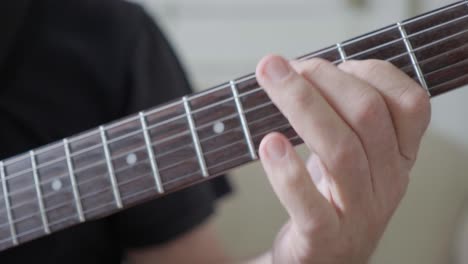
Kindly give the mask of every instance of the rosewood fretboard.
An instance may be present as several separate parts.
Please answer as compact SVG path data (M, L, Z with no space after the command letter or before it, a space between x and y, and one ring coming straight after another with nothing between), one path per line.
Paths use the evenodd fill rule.
M251 74L200 93L193 94L158 107L64 140L0 162L0 251L79 223L108 215L141 202L159 197L192 184L212 178L229 170L257 159L257 150L262 137L272 131L283 132L295 145L302 142L284 117L272 103ZM336 63L352 59L358 60L371 58L389 61L416 80L433 96L452 90L468 83L468 3L463 1L451 5L307 55L299 59L320 57Z

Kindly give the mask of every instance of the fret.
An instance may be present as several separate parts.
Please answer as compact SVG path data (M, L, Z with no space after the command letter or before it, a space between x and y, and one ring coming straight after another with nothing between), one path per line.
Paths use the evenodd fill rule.
M159 194L155 181L154 173L151 165L152 159L150 156L149 147L153 152L153 146L146 143L145 132L142 128L141 120L139 115L133 115L125 121L120 121L118 126L110 124L106 130L108 148L110 153L112 153L112 164L115 177L123 207L127 207L134 204L133 199L127 199L127 197L134 197L137 199L146 200L155 196L155 192ZM154 185L153 192L146 192L135 197L134 193L138 193L147 188ZM158 128L162 130L164 126ZM146 133L149 133L146 127Z
M389 26L381 30L346 41L341 44L343 50L346 54L348 59L359 60L373 59L388 60L397 67L402 69L406 74L412 78L416 75L412 68L407 69L402 67L412 64L410 58L406 55L407 51L405 44L398 29L394 26Z
M421 69L423 73L429 74L438 70L442 67L455 64L464 60L468 58L468 53L467 55L466 49L468 45L467 39L468 39L467 35L463 34L448 38L444 38L440 40L436 40L436 43L421 47L417 48L414 53L417 58L422 58L419 64ZM447 50L442 55L440 52L440 50ZM428 81L428 86L431 86Z
M114 196L115 202L118 208L122 208L123 207L122 202L116 180L114 170L110 153L108 145L107 140L106 132L104 126L100 126L99 130L100 128L101 139L104 151L106 162L108 169L109 176L111 183Z
M347 56L345 50L343 48L341 43L337 43L337 45L336 43L337 49L340 55L341 61L342 62L348 61L347 60Z
M193 143L195 147L196 154L199 162L200 167L203 177L207 177L209 176L207 168L203 154L198 136L193 118L191 111L190 103L188 97L184 96L182 99L184 106L189 126L190 132L192 136Z
M166 107L163 111L155 111L146 114L146 120L153 149L157 163L162 184L166 193L172 191L180 185L185 183L189 184L204 178L200 169L200 164L198 159L190 130L184 104L179 100L174 103L170 103L170 107ZM144 194L133 196L128 200L137 201ZM193 106L193 102L199 99L194 99L190 101Z
M158 166L155 157L151 142L147 124L145 116L143 112L140 112L139 117L140 115L140 120L145 140L145 144L147 149L148 154L155 182L158 193L162 194L164 193L164 189L162 185L161 178L159 172Z
M49 230L52 232L60 230L66 227L80 222L78 213L76 207L76 201L73 192L66 155L66 152L62 141L53 144L46 149L49 151L43 151L43 147L35 150L35 162L38 180L41 190L42 199L47 218Z
M73 168L84 216L88 220L102 217L103 212L111 212L117 209L114 194L104 151L101 134L99 128L89 132L85 132L86 136L79 135L74 137L69 138L69 143L70 153L74 153L71 157ZM101 205L107 205L99 208L102 210L92 210Z
M43 198L39 179L38 174L36 163L35 153L32 149L29 153L30 153L31 162L32 170L33 175L36 189L37 196L37 200L39 207L41 217L43 225L44 230L46 234L50 234L50 230L47 218L47 215L44 206Z
M457 87L464 85L466 81L463 77L466 72L465 62L468 58L467 46L468 40L468 9L466 5L459 5L430 17L424 17L414 22L409 22L405 27L407 33L412 32L411 42L415 55L419 60L420 67L432 96L437 95Z
M85 221L85 219L81 202L80 198L80 194L77 185L76 177L74 172L73 169L73 165L70 153L70 149L68 139L64 139L63 141L63 145L64 147L66 160L67 164L68 172L72 187L73 195L74 196L76 209L80 223Z
M253 144L250 131L245 117L244 112L243 106L240 100L235 81L231 81L230 84L233 96L236 104L239 117L242 125L242 129L244 133L245 137L245 139L247 143L252 160L254 160L258 159L256 152L256 150Z
M236 103L232 95L230 87L225 85L221 85L205 92L203 96L195 96L190 99L191 110L194 122L196 124L198 137L201 143L201 147L205 153L210 151L214 148L218 148L220 144L227 144L230 142L224 142L224 139L231 140L235 137L243 138L240 121L238 117ZM211 165L205 156L206 165L210 167Z
M15 223L15 229L18 241L19 244L36 238L45 235L43 222L38 200L38 196L32 168L31 157L30 153L25 153L11 159L3 160L5 175L8 176L7 181L7 185L9 192L9 196L10 208L13 222Z
M13 221L11 207L10 205L9 192L7 184L7 180L4 167L4 163L0 160L0 179L2 182L3 195L3 199L5 204L5 208L7 216L9 226L10 230L10 234L12 241L13 245L18 245L18 240L17 238L15 225Z
M373 32L348 40L341 43L342 47L345 51L348 58L356 59L367 58L374 58L376 59L381 58L385 59L407 52L405 51L399 30L394 26L388 26L380 30Z
M408 36L405 29L402 24L398 21L397 25L405 44L408 54L410 58L418 79L422 87L427 91L429 95L431 95L429 90L425 79L420 67L417 59L413 51L412 45L408 38Z
M236 103L230 84L218 86L223 88L215 88L205 92L203 96L196 96L190 100L192 115L197 128L197 133L200 141L209 175L216 175L229 169L252 160L249 154L249 150L242 127L240 118ZM233 157L238 157L234 161Z

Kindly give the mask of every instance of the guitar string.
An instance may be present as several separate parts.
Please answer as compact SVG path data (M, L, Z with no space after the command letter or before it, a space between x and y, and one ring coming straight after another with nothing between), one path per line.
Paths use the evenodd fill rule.
M218 122L222 122L237 121L239 114L234 113L225 117L203 124L199 129L211 127ZM141 146L120 154L112 156L112 161L116 161L131 154L142 150L146 150L147 148L146 144L142 144ZM239 123L237 127L224 131L223 130L223 134L218 134L214 133L213 135L203 138L200 138L200 142L204 143L217 137L219 137L231 132L233 132L242 128ZM74 169L75 174L81 173L89 169L96 167L100 165L104 165L107 163L104 161L99 161L85 166ZM163 157L174 153L182 149L189 147L193 145L193 142L159 154L154 158L159 159ZM274 104L270 101L264 103L254 107L244 110L244 114L248 114L254 111L271 106ZM54 180L63 178L68 179L69 176L67 172L50 179L41 181L41 185L53 182ZM9 193L9 196L13 196L35 188L31 185L16 190L13 192ZM185 131L172 136L170 139L174 139L189 135L189 131ZM252 125L258 122L262 121L267 118L279 114L279 112L277 112L272 115L269 115L262 118L256 120L248 125ZM164 138L163 140L153 142L151 146L156 146L160 143L168 142L168 138ZM166 168L160 168L160 170L164 170ZM3 197L0 197L0 201L2 201ZM80 183L86 183L85 181ZM116 171L116 173L120 171ZM99 176L103 176L103 174Z
M232 129L226 131L221 134L216 134L201 140L201 144L217 137L225 136L226 134L231 132L235 132L236 130L241 131L242 128L239 123L237 126ZM117 157L111 158L113 162L132 153L134 154L140 151L146 151L146 144L141 147L135 148L129 151L119 155L121 157ZM88 180L82 181L77 184L77 187L79 187L94 181L99 180L103 178L108 178L108 173L95 176ZM56 180L69 179L69 175L65 173L45 181L40 181L40 186L43 186ZM250 126L264 121L277 116L281 114L280 112L275 112L259 119L257 119L249 123ZM36 187L34 185L30 185L26 187L14 191L16 192L9 193L9 197L15 196L20 194L34 189ZM161 167L158 172L162 172L175 166L180 163L192 160L197 157L191 157L165 167ZM113 174L117 174L134 167L140 164L140 161L130 166L124 166L116 170ZM11 210L16 209L27 204L34 201L29 199L29 201L23 202L12 207L11 206ZM157 160L176 151L170 151L155 157ZM177 148L178 150L192 146L194 144L187 144ZM260 104L261 108L265 108L273 104L268 102L261 105ZM210 154L213 150L211 150L203 153L206 155ZM49 196L43 193L43 198L48 198ZM230 120L236 120L237 116L233 118L230 118ZM0 197L0 201L2 201L4 197ZM4 210L0 210L0 216ZM212 125L218 121L215 121L211 123ZM51 192L51 196L56 192ZM90 166L86 169L94 167ZM259 109L259 106L254 108ZM253 109L248 109L249 112ZM218 148L214 150L219 150ZM104 165L104 163L100 165Z
M112 160L113 160L117 159L125 155L127 155L131 153L130 151L129 153L123 154L116 157L114 156L113 155ZM89 166L85 168L81 168L79 169L82 170L91 168L93 166ZM209 125L213 125L211 124L216 123L216 121L214 122L209 124L205 124L204 127L208 126ZM17 192L13 193L9 194L11 195L15 195ZM101 162L100 164L97 165L105 164L105 162ZM184 134L188 133L187 131L180 134ZM66 176L68 175L61 175L63 176L57 176L59 177ZM46 182L41 182L41 185L45 183ZM251 94L252 91L247 92L250 94ZM433 72L426 74L427 75L431 74ZM208 109L210 108L208 107L203 107ZM138 149L134 150L132 151L138 151ZM55 179L49 181L52 181L58 178L56 177ZM261 90L261 88L260 88L256 90ZM158 156L160 157L164 156L162 155ZM80 170L77 170L78 173L79 171ZM438 57L440 55L439 53ZM270 104L272 104L271 101ZM185 146L186 147L190 145ZM228 99L231 100L233 99ZM201 126L200 129L202 128ZM182 148L184 147L183 145ZM431 57L430 59L432 59ZM102 145L101 143L100 145ZM1 196L0 198L2 198Z
M454 49L446 51L435 56L421 60L419 61L419 65L422 67L426 65L434 60L438 59L441 57L449 55L453 52L456 52L467 49L468 47L468 43L466 43ZM408 68L411 70L413 70L413 64L408 64L403 67L402 67L399 69L405 72L407 69ZM431 74L440 69L437 69L424 75L426 77Z
M468 17L468 14L437 25L415 33L406 37L409 39L426 32L429 32L443 26L451 24ZM399 38L399 39L376 46L348 57L348 59L353 59L382 47L388 46L404 39L405 38ZM429 47L440 42L467 32L468 30L464 30L457 33L443 38L437 41L432 42L413 50L415 52ZM200 108L192 112L192 114L196 114L222 104L226 102L235 99L233 98L228 98ZM179 119L186 118L186 114L182 114L177 116L152 125L147 128L150 130L156 127L175 121ZM102 142L73 153L70 157L72 158L98 148L102 146ZM110 144L142 132L142 128L119 137L109 140L108 143ZM37 170L65 160L66 158L61 157L38 165ZM7 180L13 179L15 176L19 176L25 173L32 172L31 168L16 172L6 177ZM411 52L406 52L395 56L386 61L390 61L409 54ZM30 160L30 156L26 155L24 157L17 160L16 163L22 160ZM344 60L340 59L332 62L336 64L343 62ZM51 148L63 148L62 144L58 142L58 146ZM16 162L9 162L6 166L10 166ZM412 64L408 64L400 68L412 66ZM134 119L125 121L128 123L135 121ZM301 59L311 59L307 56ZM245 97L244 93L238 97ZM69 142L73 142L76 140L70 139ZM36 154L41 154L39 150ZM345 47L346 43L341 45ZM145 116L149 115L148 111ZM227 88L226 86L221 89ZM252 77L255 77L253 73Z
M257 138L265 134L275 131L291 129L288 123L287 123L272 129L267 129L260 132L253 136L253 138ZM138 181L142 179L147 176L152 174L152 172L147 172L127 180L118 183L119 188L131 183ZM198 175L201 171L196 171L168 181L162 184L166 186L179 181L184 180L193 176ZM97 191L81 196L81 200L96 197L104 192L113 189L110 185ZM208 169L213 169L221 166L235 161L248 156L249 153L245 153L238 156L209 167ZM63 207L70 205L70 202L65 202L48 208L44 213L49 213ZM26 220L32 217L40 214L40 212L36 212L22 217L15 220L15 224ZM141 161L141 165L149 162L149 158ZM153 190L154 193L154 187L150 187L142 191L147 191ZM9 223L0 224L0 228L10 225ZM230 145L238 144L244 140L238 140ZM217 152L224 149L222 147L212 151ZM290 139L291 141L300 138L296 136L298 138ZM91 208L88 210L95 210L95 208ZM126 200L126 197L122 198ZM107 205L111 204L111 202L108 204ZM99 205L98 207L103 206ZM69 187L66 189L70 189Z
M148 192L154 192L154 188L153 187L143 190L125 196L121 198L124 200L127 200L144 194ZM88 214L95 211L110 205L116 205L113 201L85 210L84 213ZM43 230L43 226L31 229L24 232L17 234L18 239L23 237L34 232ZM65 222L71 219L74 219L78 216L73 215L72 216L63 218L56 221L50 222L49 226L57 225ZM233 162L249 156L247 152L246 154L241 155L226 162ZM300 139L298 135L292 137L288 137L289 140L292 141ZM2 240L1 239L0 244L11 241L11 237L6 239ZM185 175L184 178L189 178L200 172ZM209 168L211 169L219 166L218 164L216 165ZM15 221L15 225L19 222ZM150 172L145 175L151 174ZM257 138L260 135L256 135ZM172 183L173 181L167 182ZM140 177L144 177L144 175Z
M434 13L429 14L429 15L433 15L437 13L438 12ZM460 2L459 6L461 4ZM439 11L441 12L440 9ZM369 37L368 35L367 37ZM457 4L457 6L458 6L458 5Z
M254 138L258 138L271 132L280 130L285 129L291 129L288 123L283 123L283 124L271 129L264 129L251 136ZM180 177L176 178L163 183L163 185L169 185L172 183L191 177L200 173L200 171L195 172L187 174ZM223 164L229 163L241 158L246 157L248 153L245 153L233 158L209 167L207 168L210 170L220 166ZM147 172L124 182L117 183L120 188L125 185L138 180L146 176L151 174L151 172ZM113 187L109 186L108 187L102 188L98 191L81 197L81 200L94 197L98 194L102 194L103 192L108 190ZM40 214L40 212L36 212L29 215L24 216L13 221L15 225L30 218ZM55 206L51 208L47 208L45 211L46 214L65 206L70 205L70 202L66 202ZM209 152L215 153L225 149L224 145ZM236 145L240 142L246 142L242 139L234 142L229 145ZM149 162L149 159L147 159L140 161L140 165L141 164ZM0 224L0 228L4 227L9 225L9 223ZM87 214L89 210L95 210L95 208L91 208L83 212ZM122 198L123 200L128 199L126 196ZM154 190L155 191L154 187L150 187ZM33 202L34 200L29 201Z
M409 25L423 18L436 15L443 12L460 6L465 3L461 2L459 3L455 3L446 7L406 21L400 24L403 25ZM342 47L345 47L363 39L369 38L376 35L398 28L397 24L389 27L374 32L342 43ZM408 39L419 35L426 32L431 31L440 27L454 23L466 17L468 15L465 15L436 25L420 31L414 33L407 36ZM170 107L178 104L178 102L173 102L147 112L147 116L148 115L161 111ZM304 55L305 58L309 58L313 56L317 56L324 53L331 51L336 50L336 47L330 47L330 48L307 55ZM134 117L123 121L108 125L107 129L113 128L123 123L127 123L139 119L135 115ZM202 92L192 95L189 99L194 99L204 95L207 92L211 92L218 91L217 89L209 89L205 92ZM80 135L73 138L71 138L69 142L72 143L77 140L81 140L86 136ZM368 51L373 51L376 47L372 47L364 51L358 53L353 55L361 55ZM39 154L45 152L48 147L47 146L36 151ZM226 83L214 88L222 89L226 88ZM393 43L392 41L378 46L377 47L385 47L385 46ZM88 132L94 135L98 133L97 131ZM29 157L20 158L20 160L25 159L29 159ZM403 40L405 38L400 38L395 41ZM406 55L409 53L407 52L400 55ZM51 147L49 148L54 148L53 144ZM7 165L11 165L11 163Z

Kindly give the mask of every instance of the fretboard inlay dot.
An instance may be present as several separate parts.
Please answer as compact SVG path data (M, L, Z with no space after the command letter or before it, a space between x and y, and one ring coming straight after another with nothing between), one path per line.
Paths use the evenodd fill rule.
M217 134L222 134L224 132L225 128L225 126L223 122L217 121L219 122L216 122L213 126L213 131Z
M53 190L55 191L59 191L62 187L62 183L60 179L57 179L53 181L51 185Z
M132 153L128 155L127 154L126 160L127 164L131 166L136 164L137 160L137 156L133 153Z

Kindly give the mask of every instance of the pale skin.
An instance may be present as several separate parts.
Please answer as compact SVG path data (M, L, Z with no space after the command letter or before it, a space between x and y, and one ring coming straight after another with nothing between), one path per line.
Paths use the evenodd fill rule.
M261 60L257 68L257 79L271 99L290 122L312 153L307 162L302 161L287 139L279 133L271 133L264 138L260 147L261 162L275 192L291 218L279 232L269 252L243 263L309 263L313 264L356 263L366 263L377 245L390 219L406 191L411 170L416 160L420 143L430 119L430 106L428 94L416 83L389 63L374 60L345 62L337 67L328 62L318 59L302 62L289 62L278 56L270 55ZM129 252L130 262L138 263L232 263L237 261L228 258L216 237L213 225L209 222L165 246Z

